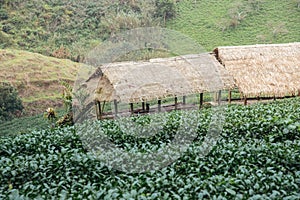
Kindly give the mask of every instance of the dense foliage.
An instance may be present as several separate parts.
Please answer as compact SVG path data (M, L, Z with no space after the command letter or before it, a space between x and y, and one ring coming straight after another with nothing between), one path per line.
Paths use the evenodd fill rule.
M23 109L23 107L21 99L19 98L17 90L11 85L9 83L1 82L0 83L0 122L3 121L12 119L16 114L16 112L22 113L21 112Z
M81 60L84 53L103 40L120 31L126 30L138 27L158 26L163 20L174 16L175 12L174 5L174 1L168 0L151 0L147 1L141 0L119 0L115 1L107 0L87 0L89 1L71 0L36 0L30 1L8 0L2 0L0 3L0 35L6 36L6 40L0 43L0 48L13 47L32 51L54 56L60 58L71 58L75 60Z
M194 39L206 49L210 51L218 46L237 45L263 43L282 43L299 41L299 22L300 13L299 0L282 1L270 0L229 0L216 2L208 0L122 0L103 0L99 1L93 0L84 1L58 0L34 0L30 1L10 0L0 0L0 48L15 48L37 52L58 57L65 57L80 61L85 53L97 44L120 31L138 27L163 26L176 30Z
M299 98L249 106L243 106L233 105L226 108L226 118L223 129L222 135L217 144L207 156L202 157L200 151L202 142L208 128L211 115L211 109L204 109L200 111L202 118L199 122L197 130L197 137L184 154L172 164L159 170L136 174L122 172L106 166L86 150L74 128L70 127L62 129L38 131L20 135L14 138L1 138L0 143L0 172L1 176L0 193L0 198L30 198L39 197L44 199L49 198L104 199L195 199L199 198L216 199L298 199L300 194L300 109ZM103 126L110 140L126 150L137 150L168 142L166 135L172 136L174 130L170 129L147 140L143 140L143 146L139 140L118 129L113 121L103 121L93 124ZM170 126L176 129L177 112L168 114ZM146 115L139 118L131 118L142 125L146 125L152 118Z

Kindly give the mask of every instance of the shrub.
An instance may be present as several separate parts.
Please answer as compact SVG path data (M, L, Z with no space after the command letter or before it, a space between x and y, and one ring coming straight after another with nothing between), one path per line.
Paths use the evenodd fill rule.
M0 20L4 20L8 19L8 14L6 10L0 8Z
M2 82L0 82L0 121L9 120L10 120L15 116L17 112L19 112L23 110L23 106L21 100L18 96L18 92L17 91L13 86L8 83Z
M173 0L156 0L155 4L156 6L156 12L155 16L163 19L165 26L166 20L173 18L174 17L175 17L176 12L175 3Z

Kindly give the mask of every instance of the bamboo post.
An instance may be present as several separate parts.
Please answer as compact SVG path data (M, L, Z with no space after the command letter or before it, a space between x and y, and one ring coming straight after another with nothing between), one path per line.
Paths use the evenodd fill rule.
M145 102L142 102L142 110L145 111Z
M102 119L102 112L101 105L100 101L97 101L98 106L97 104L98 107L99 117L99 119Z
M244 104L246 107L247 103L247 96L244 96Z
M177 110L178 99L176 95L175 98L175 110Z
M134 113L133 103L130 103L130 110L131 114L135 114Z
M300 89L298 89L298 96L300 96Z
M199 108L202 108L203 104L203 93L200 93L200 104Z
M231 104L232 92L233 91L229 90L228 95L228 103Z
M117 101L118 100L114 99L114 105L115 115L119 114L118 113L118 110Z
M161 100L159 98L158 103L158 112L161 112Z
M146 112L149 112L150 110L150 104L148 103L146 103Z
M222 104L221 103L221 100L222 96L221 98L222 92L223 91L219 90L218 95L218 105Z
M95 104L96 114L97 119L99 119L99 115L100 115L98 108L98 102L99 101L95 100Z
M186 105L186 96L183 96L183 105Z
M102 103L101 108L102 106L101 110L101 114L104 114L105 106L106 101L103 101L103 105Z

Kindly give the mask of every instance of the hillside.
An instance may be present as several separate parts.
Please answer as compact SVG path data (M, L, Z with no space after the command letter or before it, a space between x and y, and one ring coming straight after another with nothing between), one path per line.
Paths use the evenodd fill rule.
M223 1L197 0L153 0L149 1L133 0L112 1L108 0L99 1L91 0L87 1L53 0L49 1L43 0L38 1L0 0L0 48L5 49L0 51L0 76L1 80L12 82L18 89L26 107L30 107L29 112L39 112L49 105L61 104L55 101L60 97L60 80L74 81L78 64L68 60L54 59L52 57L65 58L78 61L83 61L84 56L90 49L117 32L137 27L162 26L178 31L192 38L208 51L212 51L216 46L224 46L266 43L282 43L300 41L300 0L277 1L273 0L227 0ZM29 53L29 51L43 54L51 57L47 57L33 53ZM18 49L27 51L12 50L9 49Z
M191 37L210 52L217 46L224 46L243 45L265 43L283 43L300 41L300 1L296 0L279 1L275 0L248 0L246 1L236 0L214 1L208 0L187 0L178 2L177 9L177 15L175 19L168 22L167 27L178 31Z
M0 77L1 81L6 81L12 83L18 90L26 109L26 114L41 113L49 106L60 106L61 102L57 99L61 99L62 89L61 80L71 83L75 80L78 68L80 64L64 59L60 59L44 56L40 54L17 50L11 50L7 49L3 50L0 49Z
M36 1L2 0L0 4L0 48L12 48L31 51L62 58L69 58L75 60L80 60L93 47L118 32L138 27L165 26L165 19L167 19L166 27L183 33L193 38L209 51L218 46L254 44L259 43L280 43L300 41L300 0L294 0L283 1L271 0L227 0L223 1L197 0L123 0L115 1L105 0L99 1L91 0L87 1L53 0L49 1L43 0Z
M173 9L174 6L173 1L167 0L160 1L152 0L147 1L141 0L122 0L118 1L104 0L99 1L95 0L79 1L81 0L34 0L30 1L10 0L0 0L0 48L14 48L36 52L61 58L69 58L75 60L81 60L82 57L88 50L109 37L119 31L140 27L156 26L161 23L161 16Z

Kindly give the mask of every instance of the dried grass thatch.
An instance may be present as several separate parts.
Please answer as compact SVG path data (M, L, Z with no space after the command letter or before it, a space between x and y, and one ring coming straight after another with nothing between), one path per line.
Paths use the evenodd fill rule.
M234 78L237 86L238 86L241 93L246 96L257 96L268 95L282 97L288 94L296 94L300 89L300 43L289 43L287 44L255 45L245 46L219 47L214 51L218 59L225 67Z
M150 61L130 62L125 62L113 63L100 67L102 73L99 73L99 76L92 76L87 83L87 85L94 83L96 79L98 81L98 85L95 91L95 99L101 102L110 102L114 100L126 103L144 102L156 99L161 99L169 97L180 96L224 89L231 88L234 86L233 79L219 62L212 55L205 53L207 54L189 55L170 58L151 59Z

